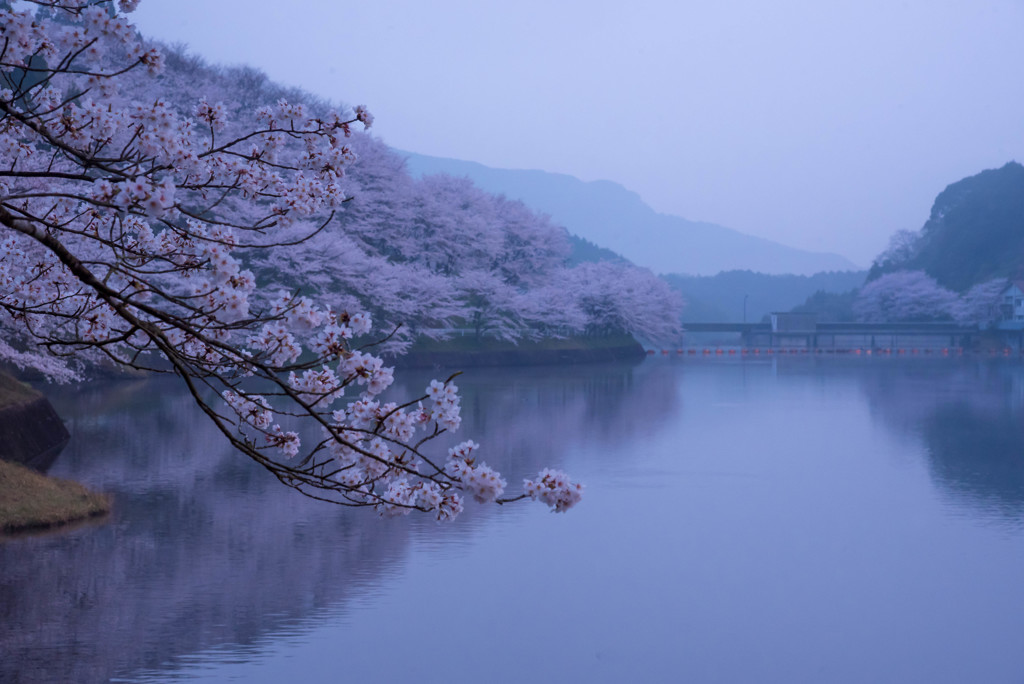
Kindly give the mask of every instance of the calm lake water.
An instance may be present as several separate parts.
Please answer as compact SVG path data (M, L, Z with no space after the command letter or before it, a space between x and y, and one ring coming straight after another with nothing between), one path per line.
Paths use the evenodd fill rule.
M580 507L560 516L529 502L499 509L472 507L454 524L442 526L420 518L386 520L301 499L225 446L174 381L121 382L53 395L74 439L50 472L113 493L116 510L106 524L0 542L0 681L479 682L1024 682L1024 366L1012 359L864 359L686 360L657 358L636 365L474 370L461 378L465 418L460 437L481 442L483 459L503 471L512 486L547 464L565 469L588 486ZM405 372L417 392L431 375Z

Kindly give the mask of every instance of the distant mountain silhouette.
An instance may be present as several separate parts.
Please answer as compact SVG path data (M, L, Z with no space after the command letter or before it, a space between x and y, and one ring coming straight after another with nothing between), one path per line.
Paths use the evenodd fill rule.
M480 188L522 201L532 208L548 214L574 234L615 252L635 263L659 273L681 273L697 275L712 275L724 270L749 270L763 273L808 275L824 271L857 270L857 266L837 254L803 251L707 222L693 222L680 217L656 213L635 193L616 183L605 181L584 182L572 176L535 170L512 170L491 168L478 163L399 152L408 157L409 170L415 176L439 173L468 177Z

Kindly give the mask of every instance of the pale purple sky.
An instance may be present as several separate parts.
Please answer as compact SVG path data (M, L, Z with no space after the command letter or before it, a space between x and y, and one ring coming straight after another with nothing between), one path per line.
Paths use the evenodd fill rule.
M658 211L716 223L798 247L837 252L865 266L896 230L922 226L935 195L951 182L1012 160L1024 160L1024 0L689 1L521 0L500 3L477 0L373 0L356 3L321 0L144 0L133 18L145 35L185 44L214 63L257 65L273 78L349 104L366 103L376 117L375 132L392 146L426 154L471 160L495 167L540 169L571 174L585 180L609 179L633 189Z

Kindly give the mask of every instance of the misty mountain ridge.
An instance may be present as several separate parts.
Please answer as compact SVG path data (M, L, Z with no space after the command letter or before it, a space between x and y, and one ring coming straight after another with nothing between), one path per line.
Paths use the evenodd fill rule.
M496 169L474 162L428 156L401 151L414 177L440 173L467 177L482 189L522 201L533 209L549 214L555 222L565 226L571 233L617 253L636 264L660 273L683 273L693 275L713 275L722 271L747 270L768 274L810 275L817 272L859 270L856 265L839 255L801 250L711 223L694 221L656 212L636 193L617 183L605 180L585 182L569 175L536 170Z

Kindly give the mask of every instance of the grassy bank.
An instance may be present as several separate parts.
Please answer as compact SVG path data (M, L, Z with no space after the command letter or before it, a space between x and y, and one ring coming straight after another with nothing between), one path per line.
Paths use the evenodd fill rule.
M35 391L25 384L4 372L0 371L0 409L15 405L27 403L35 400L42 396L39 392Z
M110 509L110 502L107 496L93 492L78 483L47 477L18 464L0 460L0 531L5 533L29 529L47 528L107 513Z

